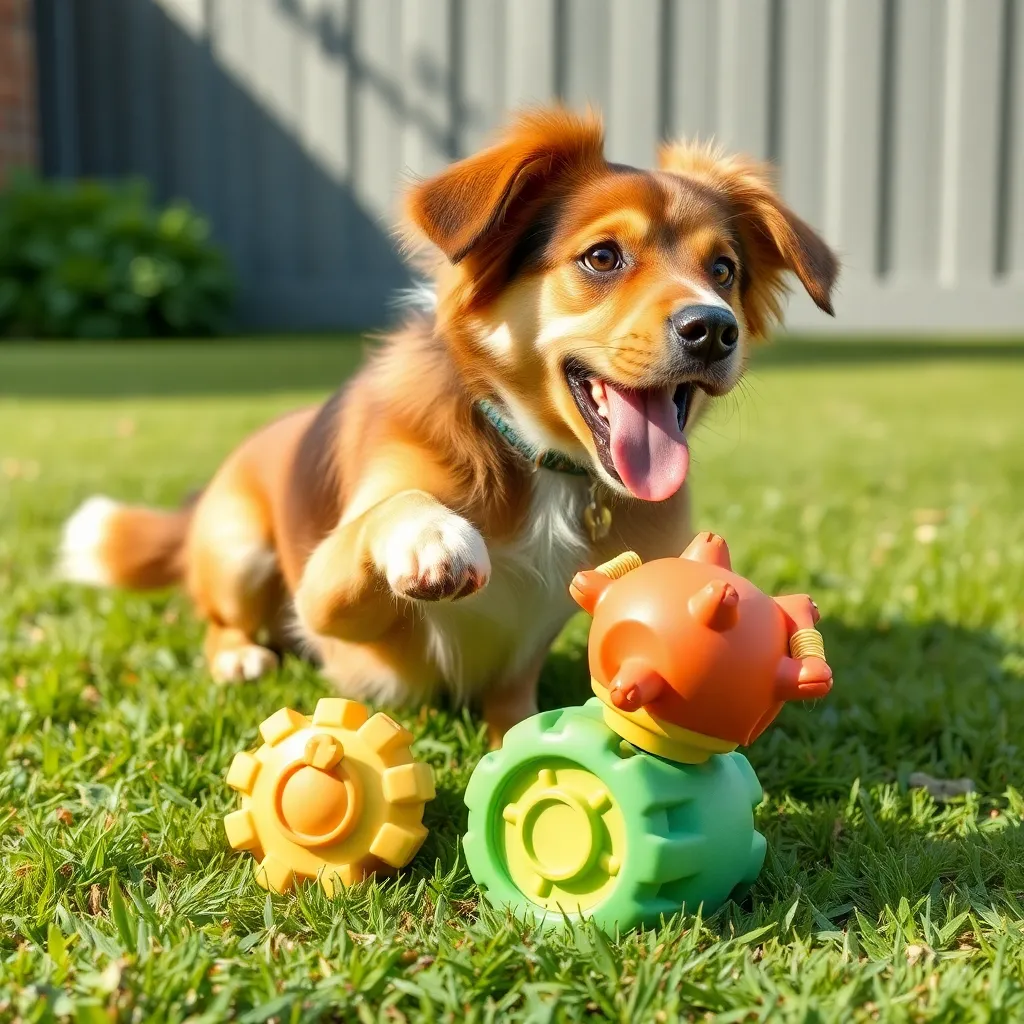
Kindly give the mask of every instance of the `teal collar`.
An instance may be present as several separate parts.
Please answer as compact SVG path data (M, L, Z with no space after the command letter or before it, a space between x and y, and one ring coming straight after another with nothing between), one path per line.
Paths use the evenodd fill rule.
M514 450L535 467L577 476L589 476L588 471L562 453L552 450L543 450L536 447L521 436L504 416L497 406L485 398L476 403L477 407L497 431Z

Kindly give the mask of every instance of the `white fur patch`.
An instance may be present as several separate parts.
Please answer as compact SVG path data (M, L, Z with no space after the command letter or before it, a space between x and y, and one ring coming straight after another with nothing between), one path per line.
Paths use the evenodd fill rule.
M510 566L515 566L545 585L556 579L555 586L567 590L570 578L588 551L588 543L583 531L582 516L589 486L586 479L541 469L536 473L529 517L525 531L510 544L499 549L501 559Z
M432 284L422 281L418 281L409 287L398 291L393 299L393 306L400 308L413 309L429 313L435 312L438 304L436 290Z
M245 502L220 499L215 506L201 507L199 514L202 518L199 530L205 547L216 557L222 577L232 579L232 585L218 591L218 613L227 622L241 621L245 617L244 608L247 596L261 592L278 567L276 551L253 521L252 511Z
M585 313L546 319L536 338L536 347L542 350L557 341L568 336L573 337L602 336L603 332L595 331L596 325L594 313L589 311Z
M275 572L278 564L275 550L262 541L240 539L233 545L217 549L223 563L232 566L236 575L238 589L244 594L252 594L261 590L267 581Z
M463 700L483 687L511 680L543 652L575 608L568 594L568 584L574 572L585 565L588 545L580 522L588 490L587 480L540 469L536 474L530 512L524 531L508 543L491 547L491 579L487 587L471 597L454 603L421 605L423 620L428 632L428 651L452 691Z
M692 281L685 279L680 279L692 292L696 293L696 304L726 309L731 311L731 307L727 301L718 293L707 288L695 286Z
M504 359L512 355L514 344L510 326L506 323L502 323L486 336L484 341L493 354Z
M108 536L112 517L124 506L108 497L96 495L83 502L67 521L64 526L58 552L56 571L61 578L73 582L96 586L111 586L113 581L109 568L102 562L102 548Z

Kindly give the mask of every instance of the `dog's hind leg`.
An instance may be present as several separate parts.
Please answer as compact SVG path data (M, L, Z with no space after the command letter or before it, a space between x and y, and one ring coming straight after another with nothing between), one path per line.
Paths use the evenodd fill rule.
M283 590L268 513L258 491L239 466L228 464L204 493L195 510L187 548L187 586L199 611L209 622L204 652L213 679L225 683L256 679L277 667L277 655L260 641L275 642L281 621Z
M256 680L274 670L278 664L278 658L272 650L257 643L243 630L223 626L211 621L208 625L204 646L204 652L211 676L217 683L227 683Z

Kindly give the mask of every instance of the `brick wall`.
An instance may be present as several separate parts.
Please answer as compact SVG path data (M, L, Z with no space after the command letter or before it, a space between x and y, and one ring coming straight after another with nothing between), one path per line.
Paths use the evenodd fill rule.
M14 169L35 166L37 157L37 122L34 55L34 37L31 0L0 0L0 188L4 185Z

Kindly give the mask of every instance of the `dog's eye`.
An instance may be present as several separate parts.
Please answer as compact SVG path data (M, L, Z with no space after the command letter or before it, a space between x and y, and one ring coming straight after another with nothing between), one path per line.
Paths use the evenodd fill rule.
M621 251L612 243L603 243L593 247L582 256L579 262L588 270L595 273L607 273L619 269L624 265Z
M720 286L724 288L730 287L734 282L736 270L735 264L730 258L722 256L716 259L711 269L711 274L716 283Z

